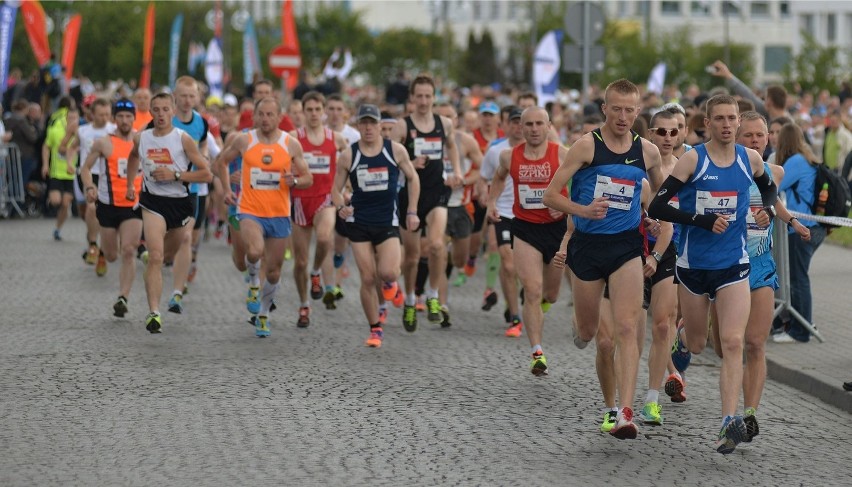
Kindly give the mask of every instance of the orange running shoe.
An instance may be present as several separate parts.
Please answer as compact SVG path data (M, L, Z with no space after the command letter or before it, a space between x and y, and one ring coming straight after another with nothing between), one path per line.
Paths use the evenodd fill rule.
M382 346L383 336L383 332L382 328L379 327L375 328L371 328L370 336L365 342L366 347L379 348Z
M468 277L472 277L475 273L476 269L476 260L475 258L473 259L468 259L463 269L464 274Z
M505 337L520 337L522 333L523 324L519 319L514 319L512 324L505 332Z
M103 253L104 252L100 252L98 256L96 265L95 269L96 275L100 277L104 276L107 272L107 262Z
M382 293L385 301L389 301L394 300L397 294L399 288L398 284L395 280L394 282L387 282L383 283L382 289Z
M685 391L685 384L681 377L674 373L671 373L668 377L665 383L664 389L667 395L670 396L671 401L676 403L685 402L686 398Z
M392 301L393 305L397 308L401 308L403 306L404 302L404 295L398 285L397 287L397 291Z
M317 300L323 297L323 289L321 283L321 279L319 274L315 275L310 275L310 282L311 285L310 290L310 295L312 299Z
M386 321L388 314L388 310L385 308L379 310L379 323L383 325L387 322Z

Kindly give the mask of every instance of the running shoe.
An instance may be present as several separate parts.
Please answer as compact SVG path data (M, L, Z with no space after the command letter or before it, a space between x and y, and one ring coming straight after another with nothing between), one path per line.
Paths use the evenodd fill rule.
M616 422L610 432L611 435L619 439L635 439L638 434L638 429L633 420L633 413L632 409L628 407L623 407L616 418Z
M442 319L441 312L441 306L439 302L438 298L426 298L427 318L429 322L436 323L440 323Z
M483 302L481 309L484 311L489 311L493 306L497 304L498 300L498 296L496 291L492 289L488 288L484 293Z
M512 322L512 324L505 332L505 337L514 337L512 338L520 337L522 333L523 325L522 321L516 317Z
M403 312L403 325L405 330L410 333L415 332L417 328L417 324L416 307L414 306L404 305Z
M378 317L379 323L383 325L386 323L388 312L387 308L380 308L379 310Z
M287 261L291 260L292 258L292 253L291 249L287 248L284 253L284 260Z
M95 265L97 261L98 255L99 253L97 245L92 245L90 244L84 256L85 263L89 265Z
M336 298L333 290L328 290L330 291L326 291L322 298L322 301L325 306L327 310L336 310Z
M391 301L397 296L399 289L398 283L395 281L391 282L384 282L382 286L382 294L385 301Z
M667 395L670 396L672 402L680 403L686 401L685 388L685 384L681 377L674 373L671 373L667 379L664 388Z
M640 413L640 417L644 424L658 425L662 424L663 420L660 413L661 409L660 405L656 402L649 402L644 405L643 409Z
M180 314L182 313L182 295L178 294L173 294L169 302L168 311L173 313Z
M310 295L313 300L317 300L323 297L323 289L321 283L321 278L319 274L313 275L313 273L310 277Z
M114 316L119 317L124 317L128 310L126 297L120 295L113 307L114 312Z
M442 318L440 325L443 328L448 328L452 326L452 323L448 320L450 319L448 307L446 305L442 305L440 310Z
M604 433L608 433L612 430L616 423L617 416L617 412L613 411L607 411L603 416L602 422L600 426L600 431Z
M377 327L375 328L371 328L370 336L365 342L365 346L373 348L380 348L382 344L383 338L383 331L381 327Z
M476 269L476 259L474 258L470 258L466 263L463 269L464 274L468 277L472 277L475 273Z
M671 358L676 369L680 372L684 372L689 366L691 359L691 354L682 341L682 334L684 326L682 319L677 328L675 340L672 347Z
M574 322L571 329L573 337L573 342L576 347L581 350L586 348L591 341L583 341L577 332L576 327L576 322Z
M161 333L162 329L162 324L160 314L152 312L148 314L145 321L146 325L146 329L152 334Z
M255 332L256 336L260 338L264 338L270 336L270 330L268 326L268 316L258 316L255 320Z
M532 355L531 368L531 373L536 376L543 376L548 374L546 362L546 358L542 352L537 352Z
M55 229L53 232L53 239L56 241L62 241L62 238L58 229Z
M147 266L149 259L149 252L145 249L140 255L140 257L139 257L143 264Z
M467 276L463 273L459 273L456 278L453 282L452 285L455 287L461 287L465 285L467 281Z
M742 441L747 442L751 442L753 438L759 434L759 428L757 420L755 415L757 411L753 408L749 408L745 410L745 411L743 420L746 426L747 433L747 437Z
M720 431L716 444L717 452L724 454L729 454L733 452L738 444L746 440L748 434L746 424L741 416L728 416Z
M551 308L553 304L549 302L544 299L543 298L540 304L540 307L543 313L547 313Z
M260 311L260 307L261 305L259 297L260 288L255 286L250 286L248 292L246 300L246 305L248 312L254 315L258 314Z
M403 307L404 301L404 295L398 285L397 288L397 292L392 301L394 307L399 308Z
M297 321L297 327L301 328L305 328L309 326L310 322L310 317L309 319L310 311L310 307L299 307L299 317Z
M96 275L99 277L103 277L107 272L107 262L103 252L99 252L95 268Z
M344 295L341 288L339 286L335 285L332 289L333 294L336 301L344 298Z
M344 255L340 254L334 254L333 257L333 265L335 269L338 269L343 265L344 261Z
M416 311L421 312L426 311L426 301L424 297L425 296L419 295L417 296L416 297L416 301L415 305Z

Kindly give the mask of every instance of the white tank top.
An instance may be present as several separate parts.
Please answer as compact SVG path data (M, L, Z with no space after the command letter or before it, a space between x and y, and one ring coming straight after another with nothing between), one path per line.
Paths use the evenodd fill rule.
M109 134L115 132L116 125L110 122L103 127L97 128L90 124L83 125L78 130L78 137L80 145L80 149L79 160L81 165L85 163L92 146L96 139L101 138ZM104 164L103 158L99 158L95 165L91 168L91 173L98 175L103 173L102 168Z
M187 183L176 181L155 181L151 176L151 172L158 167L166 167L174 171L185 172L189 170L190 163L183 148L181 138L184 133L181 129L173 128L169 134L158 137L153 135L153 129L144 130L140 135L139 146L139 153L143 175L143 190L154 195L173 198L184 197L188 195Z

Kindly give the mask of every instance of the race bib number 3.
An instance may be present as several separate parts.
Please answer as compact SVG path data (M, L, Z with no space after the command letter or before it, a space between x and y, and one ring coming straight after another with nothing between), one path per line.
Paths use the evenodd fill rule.
M117 161L117 173L120 178L127 179L127 165L128 161L127 158L119 158Z
M443 148L442 139L438 137L430 138L419 137L414 139L414 157L423 156L430 160L441 160L443 156Z
M769 233L769 228L768 226L764 228L758 226L754 217L754 214L762 209L762 207L751 207L749 211L746 216L747 232L749 237L768 237Z
M378 167L376 168L360 168L356 171L359 188L364 192L385 191L389 188L389 175L387 167Z
M633 201L635 189L635 181L626 179L613 178L605 175L598 175L594 192L594 198L607 197L610 209L626 210L630 210Z
M331 158L327 155L323 154L305 153L304 158L308 166L309 170L312 174L329 174L330 172Z
M280 189L280 181L281 173L278 171L264 171L259 168L255 167L250 169L250 184L253 189L260 190L276 190Z
M722 216L730 222L736 221L736 213L738 193L735 191L696 191L696 213L707 215L715 215Z
M521 208L532 210L539 209L545 209L546 207L543 203L543 198L547 185L538 185L518 184L518 192Z

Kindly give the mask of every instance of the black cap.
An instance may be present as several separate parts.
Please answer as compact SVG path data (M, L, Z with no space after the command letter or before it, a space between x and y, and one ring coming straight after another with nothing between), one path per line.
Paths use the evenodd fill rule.
M522 109L518 107L514 107L509 113L509 120L518 119L522 117L523 109Z
M381 121L381 115L379 110L377 106L370 104L364 104L359 107L357 115L357 120L361 121L360 120L364 118L371 118L377 121L377 122Z
M136 108L134 103L130 100L126 98L122 98L117 101L113 104L112 110L113 116L120 112L125 111L136 115Z

